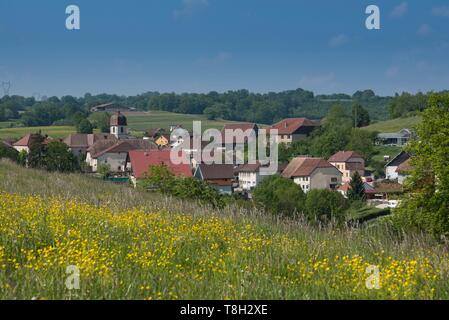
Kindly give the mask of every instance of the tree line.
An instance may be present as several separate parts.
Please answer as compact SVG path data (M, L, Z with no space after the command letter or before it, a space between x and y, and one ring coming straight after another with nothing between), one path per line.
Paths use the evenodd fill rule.
M99 104L114 102L125 107L132 107L142 111L157 110L179 113L204 115L208 118L271 124L287 117L307 117L313 119L322 118L337 101L348 111L355 104L360 104L368 111L372 119L381 120L388 118L388 111L389 97L379 97L371 90L359 91L352 95L341 94L325 95L316 95L312 92L300 89L286 91L265 93L267 94L252 93L247 90L228 91L223 93L213 92L202 94L185 94L150 92L134 96L123 96L104 94L96 95L86 94L82 97L65 96L60 98L56 97L47 98L42 101L38 101L33 97L29 98L18 96L6 96L0 99L0 121L16 120L25 126L76 125L89 116L91 108Z

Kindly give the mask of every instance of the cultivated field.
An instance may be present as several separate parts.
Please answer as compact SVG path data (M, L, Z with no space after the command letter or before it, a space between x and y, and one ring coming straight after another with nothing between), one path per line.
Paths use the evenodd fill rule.
M419 236L397 237L384 226L356 229L317 228L297 221L281 221L258 212L245 212L232 206L218 212L191 202L182 202L155 194L142 192L77 175L62 175L24 169L5 161L0 162L0 298L37 299L322 299L449 299L448 251L435 241ZM69 291L65 285L67 267L72 265L80 268L80 290ZM380 267L380 289L369 290L365 285L373 266Z
M421 117L415 116L416 117L400 118L390 120L378 122L364 128L366 130L382 132L387 133L397 132L405 128L411 129L421 122Z
M206 116L200 115L180 114L161 111L151 111L144 114L140 113L136 115L129 114L127 115L129 128L136 131L142 131L151 128L169 128L170 125L182 125L185 129L190 130L192 129L193 121L202 121L202 129L216 128L221 130L225 124L233 121L213 120L207 120Z

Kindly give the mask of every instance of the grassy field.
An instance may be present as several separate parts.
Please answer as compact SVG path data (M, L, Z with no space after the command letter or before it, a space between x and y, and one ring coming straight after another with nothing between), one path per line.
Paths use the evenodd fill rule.
M384 156L386 155L390 156L390 159L392 159L400 153L402 149L401 147L391 146L375 146L375 150L378 152L372 159L375 161L383 162L384 160Z
M8 128L4 128L0 129L0 139L6 139L10 138L13 139L17 139L29 133L36 133L40 131L44 135L46 134L53 138L64 138L70 134L76 132L75 127L65 126L47 126L45 127L26 127Z
M401 118L390 120L378 122L364 128L366 130L382 132L387 133L397 132L405 128L411 129L412 128L421 122L421 117L415 116L416 117Z
M0 161L0 272L0 299L267 299L449 299L448 264L448 253L444 246L422 236L397 237L385 227L357 229L317 228L298 221L281 220L256 212L246 212L232 206L219 211L155 194L142 192L77 175L52 174L20 168L8 162ZM66 286L69 266L76 266L80 272L79 290L70 291ZM368 289L366 283L372 268L379 268L380 289Z
M151 111L145 114L133 115L127 115L129 128L136 131L143 131L150 128L169 128L170 125L182 125L186 130L191 130L193 125L193 121L202 121L202 129L216 128L221 130L225 123L233 122L232 121L214 120L208 120L204 115L198 115L180 114L161 111Z
M182 125L186 130L191 130L193 125L193 121L202 121L202 129L204 130L212 128L222 129L225 123L229 123L233 121L209 120L203 115L193 115L181 114L159 111L152 111L147 113L140 113L133 115L127 115L128 121L128 127L132 134L135 133L138 135L147 129L154 128L164 128L168 129L171 124ZM54 138L63 138L76 131L75 127L65 126L29 127L25 127L9 128L11 122L0 122L0 139L17 139L29 133L34 133L40 130L43 134L47 134Z

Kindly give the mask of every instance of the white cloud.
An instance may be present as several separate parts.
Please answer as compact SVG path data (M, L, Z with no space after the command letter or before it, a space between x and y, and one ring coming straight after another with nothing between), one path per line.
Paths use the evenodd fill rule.
M175 18L179 18L185 16L189 16L196 12L197 11L202 9L208 7L210 1L206 0L183 0L180 8L174 10L173 14Z
M403 16L407 13L408 9L408 3L406 2L402 2L401 4L395 7L392 11L390 15L393 17L397 17L398 18Z
M329 40L329 45L332 49L333 48L339 47L349 42L350 40L349 36L348 36L345 34L340 34L335 36Z
M431 27L427 24L422 24L419 28L417 32L418 35L422 36L426 36L432 33L432 31Z
M385 72L385 74L388 78L392 78L395 77L399 74L400 70L401 69L397 66L393 66L389 67Z
M433 7L432 9L432 13L434 16L445 17L449 17L449 6L441 6L437 7Z

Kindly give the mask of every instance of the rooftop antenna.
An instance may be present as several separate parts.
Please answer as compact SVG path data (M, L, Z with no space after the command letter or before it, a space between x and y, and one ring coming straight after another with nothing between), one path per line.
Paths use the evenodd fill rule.
M4 93L4 96L9 96L9 94L11 86L11 82L9 81L5 82L7 81L2 81L2 85Z

